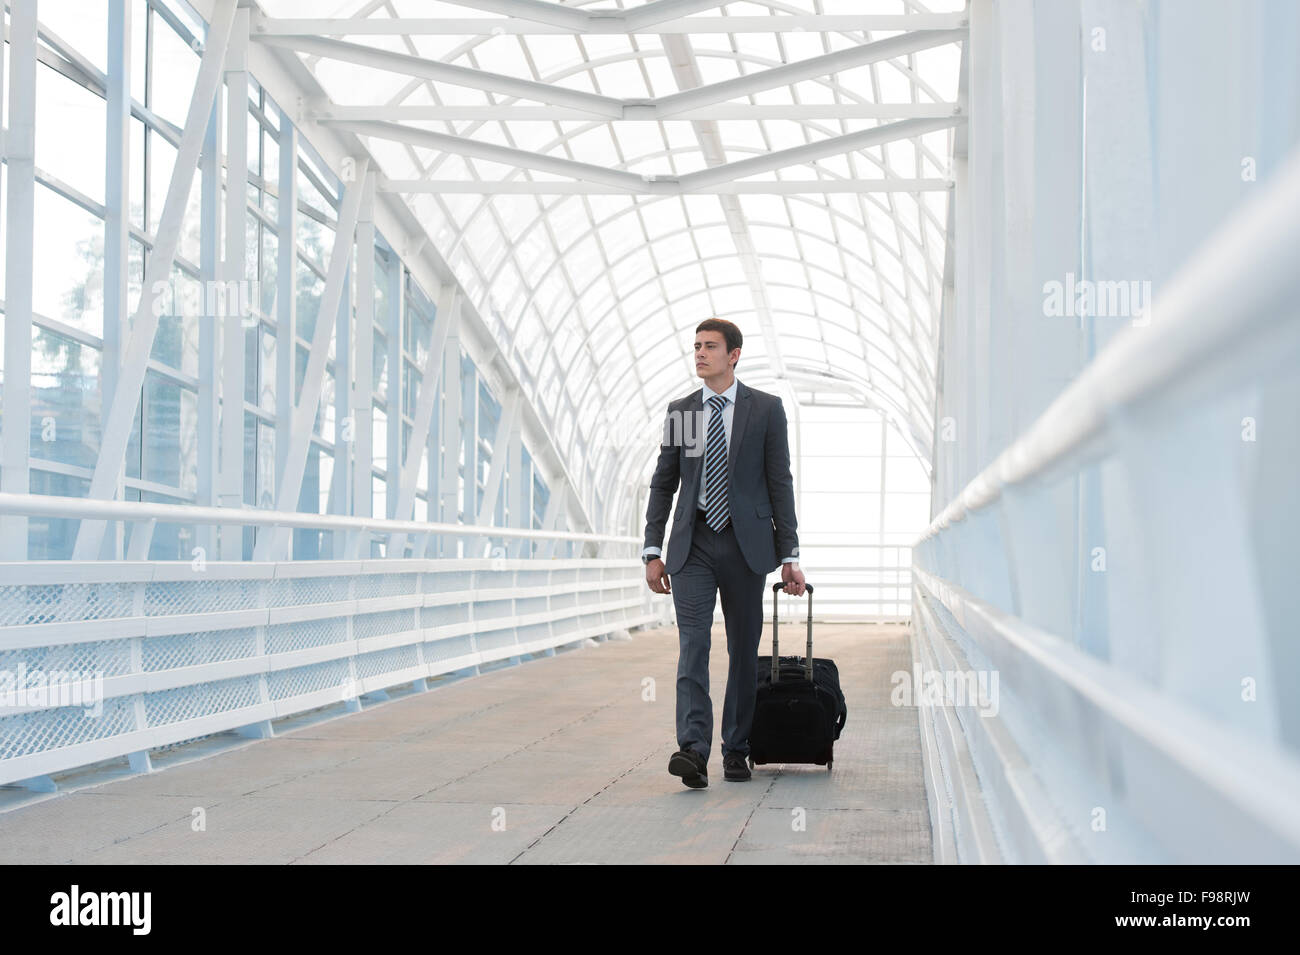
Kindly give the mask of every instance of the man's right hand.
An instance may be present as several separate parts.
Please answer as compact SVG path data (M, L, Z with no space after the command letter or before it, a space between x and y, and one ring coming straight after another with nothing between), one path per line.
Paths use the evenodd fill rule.
M671 593L669 577L666 573L663 561L659 558L654 558L646 564L646 580L649 587L654 593L667 594Z

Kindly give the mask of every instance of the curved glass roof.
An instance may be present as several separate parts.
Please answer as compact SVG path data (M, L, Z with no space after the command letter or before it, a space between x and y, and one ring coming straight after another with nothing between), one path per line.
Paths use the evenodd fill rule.
M626 446L632 434L652 453L665 404L698 386L691 359L695 326L707 316L729 318L746 333L738 375L751 386L796 395L839 393L888 413L927 462L933 426L935 352L942 291L964 7L902 0L803 0L744 3L666 0L631 7L524 0L459 0L455 4L392 0L341 3L324 21L316 0L260 0L267 15L252 24L259 41L294 50L325 90L330 102L305 104L317 119L361 136L380 167L381 188L402 193L495 335L537 409L570 459Z

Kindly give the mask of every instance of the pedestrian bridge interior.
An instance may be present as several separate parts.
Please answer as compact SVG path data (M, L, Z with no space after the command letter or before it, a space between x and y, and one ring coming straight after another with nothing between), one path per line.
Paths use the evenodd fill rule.
M1294 569L1300 463L1300 9L1286 0L1247 0L1227 20L1213 1L786 0L559 3L548 0L127 0L12 0L4 12L0 205L0 835L18 862L963 863L1300 862L1300 594ZM692 362L695 327L709 316L735 321L745 335L736 377L784 406L816 653L837 660L849 713L833 766L758 765L752 780L687 791L669 774L678 643L671 597L650 593L640 559L649 487L668 404L701 387ZM808 597L777 597L759 650L802 652ZM713 699L720 711L727 649L719 610L711 655Z

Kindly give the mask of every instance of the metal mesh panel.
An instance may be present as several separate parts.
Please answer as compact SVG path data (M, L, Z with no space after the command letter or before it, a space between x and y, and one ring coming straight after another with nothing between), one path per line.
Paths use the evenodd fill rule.
M185 580L150 583L145 588L144 613L149 616L156 616L249 609L258 606L261 582L256 580Z
M375 574L356 578L356 598L361 599L390 596L414 595L420 574Z
M429 628L467 622L469 618L470 608L468 604L456 604L444 606L421 608L420 623L422 628Z
M477 571L474 575L473 589L477 591L482 590L512 590L516 585L514 571Z
M458 572L428 573L422 575L422 592L426 594L445 593L465 593L472 587L473 579L472 573L467 571Z
M342 617L327 618L267 626L266 636L266 653L273 654L338 643L347 640L347 619Z
M68 583L64 584L0 586L0 625L9 626L54 622L95 620L128 616L133 615L133 602L134 584Z
M481 650L501 648L516 645L514 630L500 630L476 634L476 645Z
M360 615L354 619L353 636L358 639L412 630L416 629L414 609L402 610Z
M517 631L519 643L526 643L546 639L550 637L550 628L548 624L536 624L521 628Z
M143 670L156 671L250 657L256 655L256 629L251 627L225 631L209 631L151 638L144 640L142 651Z
M313 692L332 686L343 687L351 680L350 669L347 660L337 660L271 673L267 676L268 696L273 700L280 700ZM340 692L340 700L344 696Z
M81 707L66 707L0 718L0 759L7 759L60 748L127 733L135 730L132 698L105 700L99 717Z
M36 669L47 674L52 671L70 671L99 673L106 677L131 673L130 640L119 639L0 651L0 671L17 674L24 665L27 671L26 683L30 685Z
M420 662L416 646L405 646L359 655L355 661L358 678L368 678L388 673L395 673L408 668L418 666Z
M486 601L474 606L474 617L476 621L487 621L510 617L514 614L513 601L508 600Z
M348 599L352 578L348 577L321 577L319 578L285 579L272 581L268 589L268 607L296 606L343 601Z
M546 573L462 572L448 574L406 573L255 580L213 580L201 575L168 583L0 585L0 627L128 617L213 613L268 607L326 605L350 599L397 597L419 592L454 593L461 602L441 607L397 609L359 615L350 624L346 615L266 626L265 651L268 656L345 643L351 635L363 639L466 623L474 615L485 632L376 651L348 659L328 661L266 674L265 681L270 700L286 700L338 686L340 700L353 694L352 678L373 679L410 670L423 660L435 664L468 655L477 649L498 650L516 647L515 632L506 625L515 612L539 613L549 606L589 609L580 620L530 626L519 633L525 643L569 632L579 625L613 629L588 608L616 592L633 597L636 589L613 579L607 595L594 577L588 593L473 603L474 586L498 586L520 579L533 586L548 580ZM0 760L137 731L135 700L141 700L146 727L166 726L226 712L230 728L246 721L239 712L262 701L259 675L217 680L103 702L100 717L86 716L85 708L55 699L49 711L0 716ZM0 651L0 671L28 672L24 685L39 685L35 671L120 676L136 672L132 659L135 640L140 640L139 672L163 672L254 657L258 649L258 627L207 630L155 637L125 637ZM222 732L218 730L168 745L170 749ZM624 619L625 612L607 614L610 621ZM576 571L559 574L577 580Z
M544 597L531 598L516 600L516 612L521 615L544 612L547 608L547 599Z
M470 634L424 643L424 658L426 662L449 659L462 656L473 652L474 648Z
M253 675L146 694L144 700L147 722L150 727L164 725L255 705L259 702L259 678Z

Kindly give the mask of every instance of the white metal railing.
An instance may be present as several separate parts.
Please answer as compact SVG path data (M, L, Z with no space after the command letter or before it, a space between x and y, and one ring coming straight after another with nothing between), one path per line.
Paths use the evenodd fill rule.
M808 540L800 541L801 566L817 590L815 618L831 621L903 622L909 619L912 596L911 547L906 545ZM780 619L803 619L806 612L802 599L781 594L779 602ZM867 563L843 564L836 562L834 551L852 551L856 560L859 551Z
M123 755L139 770L149 768L149 750L224 731L268 736L271 720L342 701L355 710L361 696L408 683L424 689L430 677L528 655L660 620L660 611L652 608L634 538L501 528L472 528L332 516L0 495L0 513L69 517L308 527L364 533L431 533L581 542L628 549L625 556L590 558L397 558L301 561L31 561L0 564L0 781L50 789L52 774Z
M1249 571L1294 554L1294 538L1266 552L1248 510L1234 506L1241 464L1226 452L1206 453L1204 445L1250 412L1260 383L1276 388L1300 367L1300 156L1295 153L1267 188L1194 255L1156 303L1150 327L1129 329L1082 371L1027 432L954 498L915 545L914 665L919 671L982 668L1000 676L1000 705L992 716L971 706L919 706L937 855L950 861L1300 861L1300 761L1279 727L1294 719L1297 705L1279 661L1294 659L1295 620L1279 620L1285 586ZM1052 533L1060 506L1050 495L1100 468L1139 502L1111 518L1112 534L1124 533L1126 576L1113 578L1108 603L1081 645L1076 634L1024 619L1042 586L1072 560L1074 543ZM1286 527L1295 528L1293 436L1298 417L1284 390L1274 392L1276 454L1251 489L1268 497L1255 506ZM1271 701L1250 706L1238 684L1248 679Z
M396 686L502 659L516 658L657 620L648 608L639 560L538 560L475 559L209 563L199 571L187 562L56 562L0 564L0 673L12 674L30 688L55 671L97 677L96 707L67 705L27 692L0 705L0 784L32 779L124 754L147 766L147 750L212 733L253 727L263 733L269 720Z
M627 546L630 557L639 539L612 535L504 527L489 527L410 520L404 521L330 514L318 514L246 508L232 508L61 497L55 496L0 493L0 515L103 521L119 521L132 526L142 539L147 540L154 524L232 525L263 530L290 528L343 532L349 536L348 557L361 557L361 544L375 536L404 549L407 536L415 539L416 556L424 556L420 548L432 538L441 535L482 540L498 538L526 541L590 543ZM137 547L133 559L145 559Z

